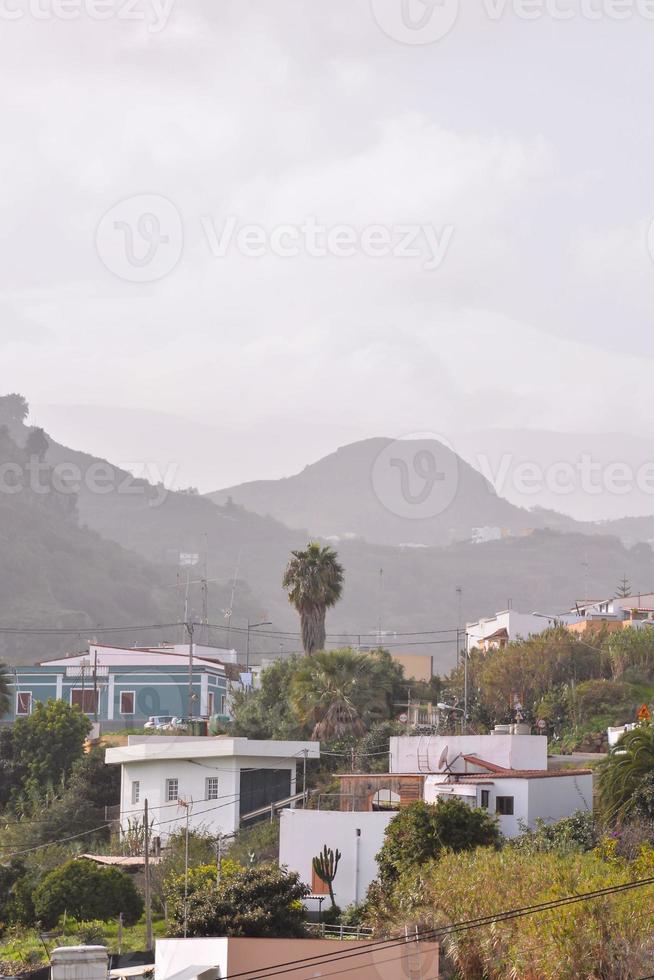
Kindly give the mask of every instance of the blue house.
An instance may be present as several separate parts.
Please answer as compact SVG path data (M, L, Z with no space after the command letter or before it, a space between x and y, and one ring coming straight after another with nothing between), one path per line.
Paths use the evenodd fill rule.
M151 716L164 715L187 717L189 713L189 686L192 692L194 717L229 716L227 670L219 657L232 660L235 652L208 647L194 646L192 684L189 685L189 646L181 644L152 647L124 648L91 644L87 654L69 656L32 666L10 668L11 710L1 720L7 722L30 715L36 702L58 699L77 706L93 720L100 721L104 730L139 727Z

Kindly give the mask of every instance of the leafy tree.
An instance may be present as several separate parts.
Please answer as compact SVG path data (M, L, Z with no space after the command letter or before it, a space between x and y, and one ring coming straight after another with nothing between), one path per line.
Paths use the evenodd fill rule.
M299 937L303 935L305 914L302 901L310 891L300 880L299 875L271 865L254 868L231 870L229 874L222 876L220 885L216 887L214 866L212 878L199 883L190 890L187 907L188 937L215 936L258 937ZM182 935L184 927L184 886L183 877L178 880L176 890L169 894L169 931L171 935Z
M384 773L388 772L388 757L391 737L406 734L406 727L400 723L390 720L375 723L363 738L357 740L355 747L355 756L354 761L356 770L363 773Z
M70 796L79 800L84 800L97 810L99 817L104 815L104 806L112 806L120 803L120 784L121 774L119 766L107 765L104 760L105 749L100 746L95 746L91 750L75 760L72 766L67 785L67 792Z
M143 913L143 901L130 877L118 868L99 866L86 858L70 861L46 875L35 891L33 896L35 913L46 928L54 927L64 911L81 921L99 920L105 921L116 917L122 912L125 925L134 925Z
M10 687L10 677L9 672L5 664L0 661L0 717L1 717L9 712L11 706Z
M384 842L377 858L380 880L386 887L397 880L404 869L411 865L419 866L429 860L438 858L446 850L457 852L482 847L498 847L500 840L500 834L495 820L483 809L471 808L463 801L454 797L434 805L419 801L404 808L390 822L385 832Z
M640 781L634 793L633 806L633 813L636 818L645 821L654 822L654 770L645 774Z
M514 720L513 704L516 696L523 707L523 714L532 721L535 707L553 687L573 682L577 683L604 676L604 665L602 655L597 649L579 640L564 627L555 627L539 635L510 643L503 649L484 654L474 651L469 664L469 671L473 700L477 698L493 723Z
M249 691L238 691L233 695L232 702L233 720L231 726L231 734L256 739L290 739L307 737L308 729L300 722L291 705L291 685L301 659L293 657L275 662L262 672L260 688Z
M377 669L375 657L357 653L350 649L322 651L304 660L295 674L291 689L292 704L301 721L312 728L312 738L324 740L350 735L363 736L369 722L389 717L388 696L393 689L389 678L384 686L383 673Z
M327 546L323 547L317 542L310 542L305 550L293 551L283 577L283 587L287 590L289 600L300 616L302 642L305 654L309 655L325 648L325 620L326 610L337 603L342 594L344 571L334 550Z
M603 679L583 681L575 687L567 689L567 696L571 715L578 724L583 724L598 716L608 719L609 724L623 723L634 717L638 700L631 685L617 681L611 681Z
M29 407L25 398L21 394L13 393L4 396L0 396L0 423L4 424L12 422L16 422L23 423L29 412Z
M622 819L632 814L638 801L637 792L641 787L643 778L654 772L654 725L644 724L631 731L625 733L619 740L599 769L599 792L602 805L608 817Z
M620 679L629 668L636 668L650 678L654 670L654 630L647 628L639 629L629 628L610 633L605 640L604 646L607 651L614 679Z
M44 459L50 445L43 429L39 427L33 427L30 431L25 444L25 451L28 457L36 457L41 461Z
M74 762L82 756L84 743L91 727L90 720L77 709L60 700L50 700L46 703L36 702L31 716L17 720L14 727L14 740L19 762L25 765L29 780L40 786L58 784L61 778L69 773Z
M534 829L525 828L521 835L510 842L511 846L534 853L553 851L564 853L572 851L589 851L598 845L598 834L592 812L578 811L571 816L552 823L547 823L539 818Z

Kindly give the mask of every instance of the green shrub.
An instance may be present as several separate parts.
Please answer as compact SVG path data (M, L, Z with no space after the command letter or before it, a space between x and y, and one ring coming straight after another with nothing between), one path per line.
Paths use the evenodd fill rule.
M81 922L93 920L107 921L118 916L122 911L124 923L128 925L136 924L143 912L143 901L130 877L118 868L100 866L89 860L80 859L69 861L46 875L35 890L33 897L35 914L47 929L56 925L61 915L66 912Z

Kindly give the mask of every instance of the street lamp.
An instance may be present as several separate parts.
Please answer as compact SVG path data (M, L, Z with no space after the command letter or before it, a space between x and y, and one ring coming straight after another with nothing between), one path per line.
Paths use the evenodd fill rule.
M249 672L250 646L250 630L259 627L268 625L272 625L272 623L268 621L251 624L248 618L247 623L247 630L246 653L246 673Z
M462 713L462 718L461 722L462 726L462 734L467 734L467 703L465 708L460 708L454 705L450 705L443 702L437 703L437 708L442 711L457 712Z

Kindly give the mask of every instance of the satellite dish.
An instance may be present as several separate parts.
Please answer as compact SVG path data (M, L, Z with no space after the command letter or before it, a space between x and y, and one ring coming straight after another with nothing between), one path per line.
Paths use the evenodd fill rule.
M447 767L448 761L448 745L445 745L441 754L438 761L438 770L440 771Z

